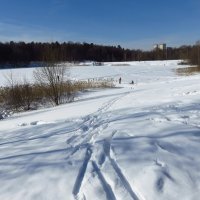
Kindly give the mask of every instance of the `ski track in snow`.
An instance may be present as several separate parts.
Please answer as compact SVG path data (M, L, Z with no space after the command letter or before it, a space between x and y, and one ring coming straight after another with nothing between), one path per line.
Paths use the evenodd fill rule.
M97 174L104 190L106 194L107 200L116 200L116 198L113 191L111 187L106 181L103 175L97 165L95 161L92 161L92 163L94 170Z
M86 151L85 160L84 158L83 164L80 169L73 189L73 193L75 196L75 198L78 194L80 190L81 186L81 184L83 180L87 167L87 166L92 154L92 150L88 147Z
M84 192L85 191L81 191L81 187L86 173L92 173L87 171L87 165L91 162L94 171L97 175L101 186L104 190L107 200L116 200L115 193L112 188L107 182L105 176L101 170L101 167L107 158L109 163L116 175L116 178L120 180L123 188L127 191L130 196L132 200L139 200L138 196L134 192L130 184L122 172L116 161L110 156L110 143L116 131L113 131L110 137L106 139L105 138L102 144L96 143L95 135L96 137L100 134L109 126L108 115L106 121L102 123L103 116L111 106L122 98L130 94L130 92L126 92L118 97L113 99L109 101L104 105L96 112L86 117L84 122L80 128L82 132L75 136L74 135L67 140L67 144L72 142L81 141L80 143L76 145L68 158L69 158L78 151L86 149L85 157L81 166L74 185L73 193L76 200L86 199ZM95 148L101 144L103 150L103 154L99 158L96 154L96 150ZM97 163L101 164L99 167ZM85 136L82 138L83 134ZM104 119L105 121L105 116Z
M138 196L135 193L131 187L130 183L128 181L122 172L122 171L115 160L112 157L111 159L110 152L110 143L109 141L105 141L104 145L104 149L105 153L109 160L111 165L121 181L124 187L130 195L131 196L133 200L139 200Z
M86 173L91 173L87 171L87 167L89 162L91 162L94 170L98 177L102 187L104 189L107 199L108 200L115 200L116 198L112 189L110 185L106 181L106 179L97 164L99 162L94 160L95 156L92 156L95 152L96 145L100 145L95 143L96 142L95 138L100 134L108 127L109 123L108 118L103 120L103 116L107 111L113 104L129 94L131 92L127 92L111 100L106 103L100 108L99 108L97 112L85 117L84 122L79 127L79 131L76 130L76 135L72 135L66 142L68 144L73 143L77 144L71 148L74 149L69 153L68 160L72 156L78 151L86 149L85 157L81 166L75 182L73 190L73 194L75 199L85 199L84 191L81 191L81 187ZM110 143L106 149L107 140L106 140L102 145L105 152L103 156L108 158L113 169L119 177L122 182L124 186L131 195L132 199L139 200L135 194L132 190L130 185L122 173L116 162L110 157ZM113 131L111 138L115 133ZM92 157L92 161L90 161L91 157Z

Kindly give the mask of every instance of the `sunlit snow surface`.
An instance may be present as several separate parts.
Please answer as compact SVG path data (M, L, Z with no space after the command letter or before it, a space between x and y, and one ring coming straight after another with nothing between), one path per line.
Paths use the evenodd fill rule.
M74 79L103 78L114 78L116 85L119 89L109 89L96 91L83 94L76 102L51 108L17 114L0 121L0 200L68 200L72 199L81 200L116 200L172 200L198 200L200 195L200 90L200 75L188 76L177 76L176 71L178 61L158 61L156 62L138 62L106 64L106 66L79 66L69 69L70 77ZM25 72L27 78L31 80L32 69L25 70L19 69L12 72L19 79ZM0 70L1 86L5 83L4 77L6 70ZM116 82L122 76L122 85ZM134 79L135 85L128 84Z

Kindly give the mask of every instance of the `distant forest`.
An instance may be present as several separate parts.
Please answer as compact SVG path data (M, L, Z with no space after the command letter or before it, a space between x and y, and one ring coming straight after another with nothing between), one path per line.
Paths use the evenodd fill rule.
M124 61L134 61L157 60L165 60L184 59L189 60L193 64L200 64L200 46L199 42L192 46L183 46L176 48L166 47L168 48L164 50L156 49L148 51L126 49L121 47L120 45L116 46L109 46L99 45L91 43L79 43L67 42L61 43L57 42L47 43L33 42L29 43L21 42L12 42L2 43L0 41L0 60L1 68L6 64L10 64L14 67L22 66L20 64L24 63L24 67L25 65L31 62L47 62L48 60L52 60L52 54L55 62L61 62L66 61L73 62L92 61L101 62Z

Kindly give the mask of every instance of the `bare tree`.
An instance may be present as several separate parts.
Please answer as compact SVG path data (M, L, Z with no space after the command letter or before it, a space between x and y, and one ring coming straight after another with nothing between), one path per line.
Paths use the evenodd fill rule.
M61 66L56 63L56 59L58 54L58 52L51 48L47 48L45 51L43 58L45 66L46 67L37 68L34 72L34 77L36 81L44 91L51 101L52 102L56 105L59 105L61 102L62 104L64 93L64 80L67 70L68 69L64 66Z
M66 72L66 67L51 64L50 66L49 66L38 68L34 71L34 77L37 83L39 84L51 101L55 103L55 105L60 105L58 104L62 103L62 97L64 94L64 79Z

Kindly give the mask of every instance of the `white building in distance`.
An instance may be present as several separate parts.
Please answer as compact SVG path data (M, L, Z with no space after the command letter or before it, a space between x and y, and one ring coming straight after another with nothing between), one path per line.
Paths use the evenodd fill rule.
M166 46L167 47L165 43L161 44L155 44L154 46L154 50L159 49L160 50L164 50L162 51L166 50Z

